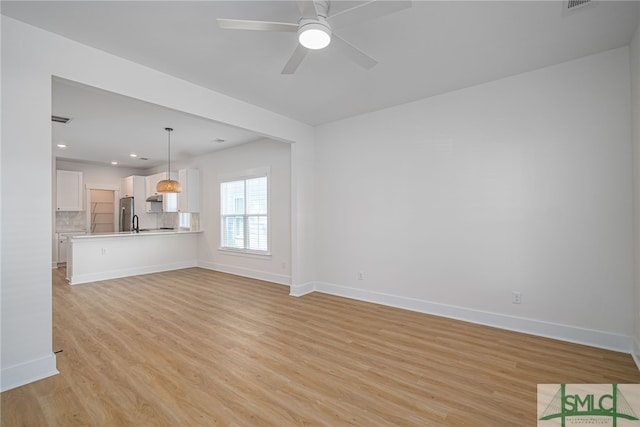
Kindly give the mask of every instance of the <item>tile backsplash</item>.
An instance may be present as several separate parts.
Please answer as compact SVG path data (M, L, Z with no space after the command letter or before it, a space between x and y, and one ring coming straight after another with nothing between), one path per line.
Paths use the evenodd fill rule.
M56 224L55 226L56 232L87 230L86 216L86 212L82 211L63 211L61 212L56 212Z
M62 212L56 212L56 219L55 232L78 231L87 231L86 211L64 211ZM157 215L157 228L170 228L179 229L179 214L171 212L162 212L155 214L148 214L153 216ZM199 213L191 213L191 225L190 230L197 231L200 229Z
M170 212L162 212L157 214L157 222L158 228L172 228L177 229L179 225L178 213Z
M180 220L179 213L166 212L162 213L158 213L158 228L172 228L178 230L180 227ZM199 231L200 228L199 213L191 213L190 224L190 231Z

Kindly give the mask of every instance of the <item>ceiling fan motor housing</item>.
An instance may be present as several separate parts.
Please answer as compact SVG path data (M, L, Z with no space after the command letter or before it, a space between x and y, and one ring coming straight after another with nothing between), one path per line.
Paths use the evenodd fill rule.
M329 10L330 2L327 0L313 0L314 6L318 17L327 18L329 15Z

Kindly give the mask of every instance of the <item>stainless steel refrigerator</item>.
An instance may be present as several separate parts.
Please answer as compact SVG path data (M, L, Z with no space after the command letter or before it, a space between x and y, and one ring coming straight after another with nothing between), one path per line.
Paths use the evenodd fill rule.
M132 231L132 224L134 213L134 197L125 197L120 199L119 208L120 216L119 227L119 231Z

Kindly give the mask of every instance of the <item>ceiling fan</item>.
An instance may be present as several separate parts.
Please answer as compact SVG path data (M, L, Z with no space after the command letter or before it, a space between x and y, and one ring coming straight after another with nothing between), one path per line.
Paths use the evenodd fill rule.
M411 0L400 0L384 1L372 0L356 6L338 12L332 15L329 14L330 0L296 0L301 17L297 23L289 23L217 18L217 24L222 29L286 32L297 32L299 43L283 69L281 74L293 74L309 51L325 48L331 43L340 49L343 53L357 64L368 70L376 65L377 61L337 35L332 31L392 13L412 6Z

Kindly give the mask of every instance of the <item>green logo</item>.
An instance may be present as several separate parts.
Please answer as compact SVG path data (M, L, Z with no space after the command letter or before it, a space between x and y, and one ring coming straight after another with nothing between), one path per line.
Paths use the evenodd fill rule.
M567 390L567 384L561 384L540 416L538 421L545 421L557 419L561 421L561 426L564 427L568 419L571 425L577 425L610 424L617 427L619 420L639 421L639 419L626 397L622 393L617 384L605 385L572 385L571 392ZM541 384L538 388L539 402L541 397ZM637 385L631 385L635 391L639 390ZM635 399L631 401L637 402Z

